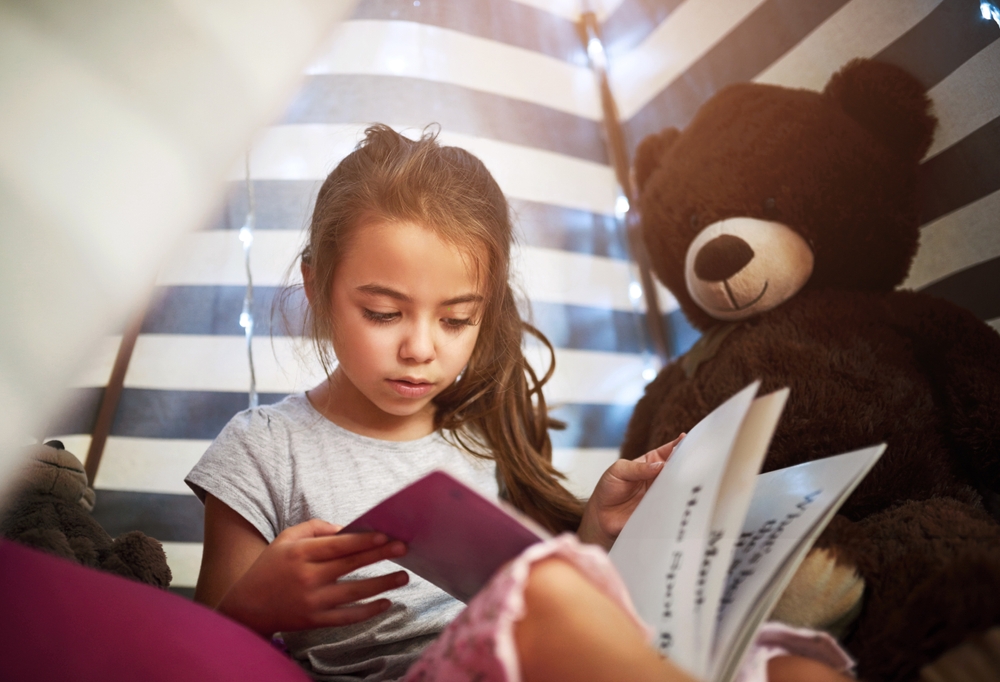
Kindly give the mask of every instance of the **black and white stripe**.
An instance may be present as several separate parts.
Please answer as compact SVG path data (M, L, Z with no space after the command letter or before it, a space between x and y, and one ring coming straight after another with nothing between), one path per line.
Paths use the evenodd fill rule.
M295 255L320 181L374 120L414 131L439 122L444 143L463 145L484 159L510 198L521 229L518 280L531 305L531 318L557 346L557 372L547 396L569 428L553 433L557 461L583 490L613 458L649 365L642 312L628 293L634 274L614 210L617 189L604 147L599 97L575 23L581 7L573 0L363 1L306 74L300 91L279 122L262 133L250 156L256 205L256 236L251 258L254 270L257 380L262 402L272 402L320 377L317 366L298 363L297 320L271 319L270 305ZM808 0L611 0L587 5L598 12L610 65L611 84L630 145L668 125L683 127L703 102L727 83L750 80L818 90L841 64L858 55L885 59L909 69L929 87L942 126L922 168L923 243L907 284L950 298L996 325L1000 313L1000 69L1000 27L979 17L977 3L966 0ZM201 537L201 507L180 480L230 416L247 405L248 372L239 318L245 282L239 233L248 205L241 169L236 170L229 198L213 224L187 238L181 251L160 271L97 479L97 518L112 532L139 529L165 542L175 574L175 588L188 594L196 576ZM87 377L81 378L77 404L52 427L75 453L84 453L115 348L113 338ZM697 338L666 291L661 291L673 352L682 352Z

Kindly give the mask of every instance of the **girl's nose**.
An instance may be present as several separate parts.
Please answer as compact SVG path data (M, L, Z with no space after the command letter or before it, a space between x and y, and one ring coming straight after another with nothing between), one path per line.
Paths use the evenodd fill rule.
M402 359L413 362L424 363L433 360L436 356L436 346L433 330L430 325L422 323L414 323L407 331L400 348L400 355Z

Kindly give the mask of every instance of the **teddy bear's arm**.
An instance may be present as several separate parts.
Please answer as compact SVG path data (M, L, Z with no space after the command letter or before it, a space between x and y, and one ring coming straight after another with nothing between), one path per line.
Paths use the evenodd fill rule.
M932 377L938 404L948 428L953 447L968 475L989 490L1000 493L1000 334L964 309L932 296L911 292L897 292L893 323L906 328L928 376Z

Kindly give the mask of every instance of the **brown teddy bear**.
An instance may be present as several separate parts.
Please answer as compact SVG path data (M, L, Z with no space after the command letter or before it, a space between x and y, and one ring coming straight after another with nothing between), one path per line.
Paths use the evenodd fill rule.
M805 563L779 608L778 617L836 631L859 662L859 676L871 680L908 680L946 650L1000 622L1000 526L988 511L1000 487L1000 335L962 308L922 293L896 289L905 279L918 243L917 179L919 162L930 146L936 122L924 87L900 68L868 60L853 60L832 77L822 93L760 84L729 85L704 104L684 132L671 128L643 140L636 153L635 173L642 232L654 269L702 336L690 351L663 369L636 405L621 453L631 459L685 431L753 379L762 379L762 392L790 386L790 398L764 465L768 471L882 442L889 444L884 456L843 507Z
M95 503L95 492L90 486L83 466L75 456L64 448L62 442L53 440L45 444L32 446L28 465L0 516L0 536L78 563L162 588L168 587L172 578L162 544L138 531L130 531L113 539L90 514Z

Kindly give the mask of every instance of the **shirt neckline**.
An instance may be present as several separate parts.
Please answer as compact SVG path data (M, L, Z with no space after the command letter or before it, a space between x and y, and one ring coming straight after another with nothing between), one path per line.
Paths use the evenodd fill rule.
M374 445L385 448L400 449L409 449L429 444L443 439L441 429L436 429L429 434L417 439L396 441L378 438L359 434L335 423L320 412L311 402L305 392L298 393L289 395L286 399L298 403L299 407L307 411L312 418L319 420L332 430L344 436L365 444Z

